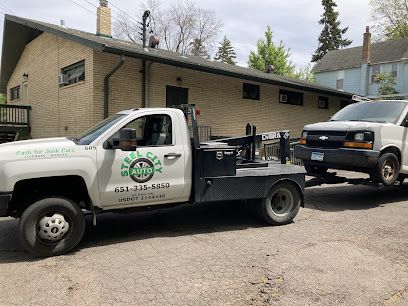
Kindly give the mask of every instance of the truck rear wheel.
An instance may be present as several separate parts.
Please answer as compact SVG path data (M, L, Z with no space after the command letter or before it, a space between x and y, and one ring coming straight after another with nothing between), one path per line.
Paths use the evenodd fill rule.
M19 226L19 233L20 239L24 247L31 253L36 256L45 257L59 255L69 252L77 245L82 238L85 230L85 219L82 210L74 203L66 199L60 198L47 198L36 202L27 208L21 216Z
M261 218L267 223L273 225L284 225L292 222L296 216L300 208L301 202L301 193L298 187L293 184L295 183L287 182L281 182L272 187L266 198L259 201L258 204L258 212Z
M373 181L377 183L381 183L385 186L391 186L395 183L399 176L400 168L400 164L398 159L396 155L392 153L384 153L379 159L376 167L370 175L370 177Z

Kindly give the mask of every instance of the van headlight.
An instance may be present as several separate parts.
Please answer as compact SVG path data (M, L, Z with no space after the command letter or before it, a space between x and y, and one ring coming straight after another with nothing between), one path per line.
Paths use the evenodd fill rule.
M346 141L344 142L344 146L345 148L366 149L372 150L373 149L374 137L374 133L372 132L350 132L346 137Z
M365 141L365 133L356 133L354 136L354 141L358 142L362 142Z

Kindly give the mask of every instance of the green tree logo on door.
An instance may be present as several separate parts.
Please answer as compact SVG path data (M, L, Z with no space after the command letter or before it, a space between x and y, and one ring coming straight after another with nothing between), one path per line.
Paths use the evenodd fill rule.
M162 173L162 163L156 155L151 152L147 152L145 156L138 151L129 154L129 156L124 159L121 166L121 177L129 177L133 180L138 183L143 183L147 182L153 178L156 173Z

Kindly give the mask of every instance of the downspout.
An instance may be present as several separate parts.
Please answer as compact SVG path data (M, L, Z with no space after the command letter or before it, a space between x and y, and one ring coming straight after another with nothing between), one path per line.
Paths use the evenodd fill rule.
M145 108L146 106L146 86L147 82L146 61L147 60L143 59L142 64L142 108Z
M121 68L124 63L124 56L122 55L121 54L120 59L110 72L104 77L104 118L107 118L109 115L109 82L110 78L115 72Z

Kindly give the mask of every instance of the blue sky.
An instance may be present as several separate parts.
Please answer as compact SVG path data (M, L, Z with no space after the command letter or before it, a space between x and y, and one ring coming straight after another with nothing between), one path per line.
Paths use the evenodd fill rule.
M299 68L310 63L311 55L317 47L317 39L321 30L318 20L322 13L321 0L264 0L260 1L246 0L208 0L196 2L201 7L214 9L218 17L223 21L223 31L220 35L220 40L226 33L236 49L239 64L245 66L250 51L255 49L257 40L263 35L267 25L271 25L274 33L274 40L278 43L281 39L291 50L291 59ZM0 12L7 12L20 16L52 23L59 24L61 19L65 20L68 27L94 32L96 27L96 16L90 12L96 9L88 3L98 4L98 0L0 0ZM337 0L338 8L343 26L349 26L347 37L353 40L353 46L362 45L362 35L366 25L370 25L369 0ZM140 15L141 1L111 0L109 1L136 18ZM0 31L3 32L3 22L4 14L1 14ZM163 6L172 2L168 0L162 0ZM88 11L71 2L76 2L85 7Z

